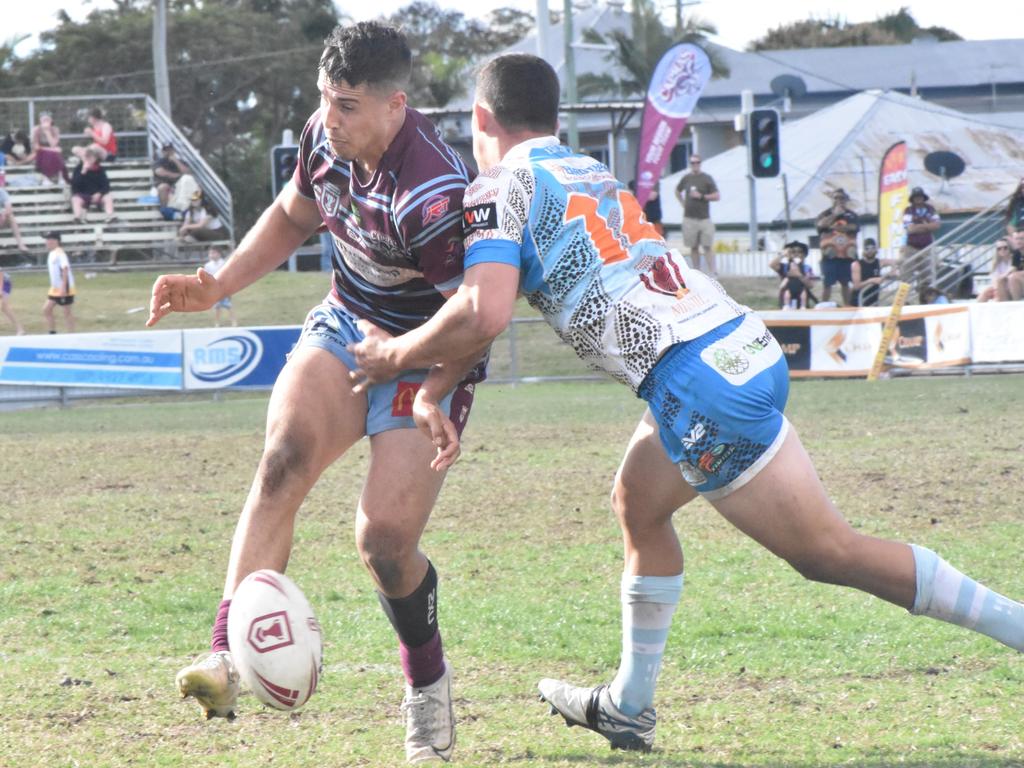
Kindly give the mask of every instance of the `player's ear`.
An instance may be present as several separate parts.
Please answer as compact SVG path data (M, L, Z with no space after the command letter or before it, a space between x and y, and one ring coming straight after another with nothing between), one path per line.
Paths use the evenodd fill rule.
M475 101L473 107L473 117L480 132L485 134L492 135L496 126L496 121L492 111L479 101Z
M401 90L395 90L389 98L388 104L389 108L393 111L405 110L404 109L407 103L407 93Z

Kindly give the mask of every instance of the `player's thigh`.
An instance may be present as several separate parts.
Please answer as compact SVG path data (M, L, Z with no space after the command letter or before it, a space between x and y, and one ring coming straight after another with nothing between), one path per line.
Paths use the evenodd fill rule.
M748 482L728 495L712 500L712 504L730 523L777 555L797 565L808 565L816 558L841 556L855 533L830 500L811 460L803 447L795 430L791 426L782 444L772 459Z
M300 346L295 349L275 383L268 408L266 441L268 450L282 450L301 455L305 468L318 474L365 434L367 404L365 395L352 393L346 366L335 356L323 349L309 346Z
M684 480L679 467L668 457L661 440L658 426L649 408L633 433L615 477L612 498L613 506L622 523L628 527L659 523L697 496L696 490Z
M426 436L416 429L403 428L384 431L370 436L370 462L366 480L360 500L357 521L357 539L364 550L364 544L375 551L387 550L407 554L415 550L440 490L446 473L433 471L429 465L436 453L436 448Z

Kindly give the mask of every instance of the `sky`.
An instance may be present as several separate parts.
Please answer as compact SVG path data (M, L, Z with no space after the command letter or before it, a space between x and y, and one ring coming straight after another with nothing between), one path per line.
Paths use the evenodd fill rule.
M818 18L839 16L850 22L869 21L907 5L920 26L946 26L969 40L1002 39L1021 35L1019 28L1007 24L1006 0L974 0L970 2L893 0L773 0L769 3L746 0L705 0L692 4L692 0L684 0L684 13L697 15L713 23L719 30L713 41L731 48L743 49L748 42L759 37L768 29L781 24L805 19L813 15ZM33 35L16 49L21 56L29 53L37 43L37 33L56 27L56 13L63 7L75 21L83 19L92 8L108 8L113 6L112 0L31 0L16 2L10 2L4 20L11 23L11 29L0 32L0 39L27 34ZM440 0L439 5L461 12L468 16L483 16L496 7L509 6L535 12L535 0ZM371 3L364 0L336 0L336 5L356 20L390 13L408 4L410 0L376 0ZM667 21L674 20L675 0L659 0ZM551 10L562 9L562 0L548 0Z

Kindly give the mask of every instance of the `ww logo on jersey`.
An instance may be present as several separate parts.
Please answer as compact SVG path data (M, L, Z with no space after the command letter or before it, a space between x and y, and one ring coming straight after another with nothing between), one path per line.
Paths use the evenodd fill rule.
M467 207L464 211L463 231L465 235L478 231L493 229L497 229L497 211L495 202L493 202Z

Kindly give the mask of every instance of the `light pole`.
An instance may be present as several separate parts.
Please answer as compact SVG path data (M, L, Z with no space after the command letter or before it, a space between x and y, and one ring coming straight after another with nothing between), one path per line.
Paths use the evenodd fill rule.
M578 99L575 66L573 42L572 0L563 0L563 13L564 51L566 67L565 71L566 77L566 100L569 105L575 105ZM568 144L574 150L579 150L579 138L575 112L570 110L567 115L567 124Z
M171 114L171 103L166 48L166 0L154 0L153 41L152 39L156 101L163 112L170 118Z

